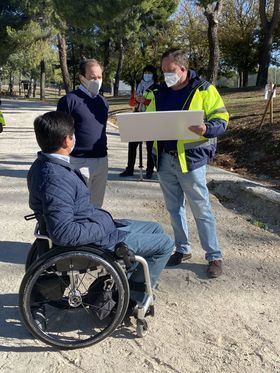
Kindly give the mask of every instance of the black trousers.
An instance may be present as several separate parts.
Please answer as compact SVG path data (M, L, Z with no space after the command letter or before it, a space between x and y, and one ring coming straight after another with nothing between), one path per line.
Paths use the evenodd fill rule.
M127 170L134 173L134 169L136 158L137 149L140 142L129 142L128 145L128 161ZM154 168L154 164L152 156L152 153L153 141L148 141L146 142L147 156L147 165L146 172L148 173L152 173Z

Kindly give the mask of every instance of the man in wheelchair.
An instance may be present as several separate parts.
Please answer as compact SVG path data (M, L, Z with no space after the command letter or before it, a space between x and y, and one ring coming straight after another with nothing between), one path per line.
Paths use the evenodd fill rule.
M109 252L113 252L118 242L124 242L134 254L145 258L148 264L152 288L156 285L157 281L171 254L174 244L172 239L166 234L158 223L142 221L118 219L113 219L110 213L91 204L89 191L80 172L74 169L70 162L69 156L75 144L74 123L70 115L60 112L49 112L36 118L34 122L34 128L38 145L41 149L36 159L29 170L27 179L29 192L29 204L40 224L44 223L46 233L55 245L59 247L80 247L84 245L93 244ZM138 265L129 278L130 289L135 291L136 296L143 288L144 275L142 266Z

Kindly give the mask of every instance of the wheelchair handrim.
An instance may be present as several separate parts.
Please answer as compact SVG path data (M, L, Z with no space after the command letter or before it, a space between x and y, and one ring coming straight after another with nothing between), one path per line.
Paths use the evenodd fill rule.
M71 349L89 346L102 340L111 334L116 328L122 320L126 312L128 303L129 296L127 295L128 287L126 278L122 272L118 271L117 272L118 264L90 252L81 251L63 253L49 259L38 269L34 269L32 276L30 276L29 272L25 275L30 278L23 279L22 287L20 293L20 308L23 318L25 324L34 336L46 343L60 348ZM40 275L45 271L60 261L70 257L81 258L88 258L88 260L103 266L113 279L118 289L118 302L114 318L112 322L100 332L95 335L91 335L87 338L82 340L62 340L41 330L37 325L35 325L31 310L30 300L32 291ZM122 271L120 267L118 269Z

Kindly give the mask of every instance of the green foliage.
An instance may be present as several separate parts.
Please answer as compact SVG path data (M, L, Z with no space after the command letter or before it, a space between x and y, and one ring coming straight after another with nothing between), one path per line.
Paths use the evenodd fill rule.
M186 0L179 15L178 16L177 20L180 30L179 45L180 43L181 48L185 49L188 54L189 58L189 64L192 69L196 70L199 74L206 75L207 68L209 57L209 52L207 36L207 22L203 13L200 9L195 6Z
M220 45L223 57L223 61L229 68L235 68L239 71L254 72L258 62L258 41L256 32L258 24L257 7L258 5L256 0L254 0L249 3L243 0L229 0L224 10L223 16L220 27Z
M253 225L259 228L264 230L268 230L268 224L254 219L251 219L250 221L252 225Z

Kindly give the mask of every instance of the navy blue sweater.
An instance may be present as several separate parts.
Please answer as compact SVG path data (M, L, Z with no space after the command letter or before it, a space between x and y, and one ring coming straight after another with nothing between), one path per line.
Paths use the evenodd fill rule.
M115 244L123 240L127 233L117 228L128 224L124 221L120 222L114 219L107 211L95 208L90 202L89 191L83 180L78 177L72 165L62 160L53 158L39 151L37 160L32 165L28 173L27 179L29 192L29 203L30 207L35 213L37 220L44 218L48 234L54 243L61 246L76 246L94 243L108 249L114 248Z
M106 125L108 117L108 102L100 95L93 97L89 96L81 90L78 89L71 92L60 99L57 106L57 111L59 111L71 114L75 122L75 132L76 142L75 147L70 156L78 157L97 158L105 157L107 154L107 148Z

